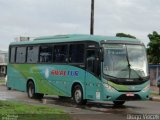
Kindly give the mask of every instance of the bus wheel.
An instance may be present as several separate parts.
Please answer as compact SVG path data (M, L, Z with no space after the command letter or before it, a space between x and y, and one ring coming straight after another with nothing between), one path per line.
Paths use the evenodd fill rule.
M35 87L33 82L31 81L30 81L27 86L27 91L29 99L30 98L35 98L36 97L35 94Z
M126 102L124 101L113 101L114 105L116 106L120 106L124 104Z
M80 85L76 85L74 88L73 94L73 98L76 104L81 105L82 105L86 104L87 100L83 100L83 91L81 86Z
M7 87L7 90L11 90L11 87Z

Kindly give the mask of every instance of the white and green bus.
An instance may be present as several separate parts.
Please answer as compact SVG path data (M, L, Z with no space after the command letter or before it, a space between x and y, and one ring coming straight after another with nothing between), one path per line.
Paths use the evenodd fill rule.
M9 59L7 75L8 79L7 84L8 89L15 89L27 92L29 98L41 98L45 95L56 95L62 97L69 97L73 98L76 104L85 104L87 100L100 101L112 101L116 105L121 105L130 100L149 100L150 82L148 76L148 66L146 54L146 50L144 44L140 41L136 39L120 37L113 37L90 35L74 35L61 35L41 37L37 38L32 41L14 42L10 44L9 49Z

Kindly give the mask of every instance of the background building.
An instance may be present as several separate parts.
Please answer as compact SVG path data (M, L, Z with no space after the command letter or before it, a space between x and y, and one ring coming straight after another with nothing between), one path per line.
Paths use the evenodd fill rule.
M2 77L6 75L7 73L7 65L8 57L8 53L4 51L1 51L0 49L0 77Z
M160 64L149 64L149 74L151 82L151 83L152 86L156 86L157 84L157 82L160 78Z

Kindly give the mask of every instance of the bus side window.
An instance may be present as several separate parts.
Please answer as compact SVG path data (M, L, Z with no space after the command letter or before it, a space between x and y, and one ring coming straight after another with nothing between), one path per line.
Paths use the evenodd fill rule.
M54 51L53 56L54 60L52 60L56 63L63 63L67 62L67 51L68 53L67 47L68 49L67 45L55 45L54 47Z
M16 47L11 47L10 52L10 63L14 63L15 61L15 59Z
M16 58L16 63L25 63L26 61L26 47L17 47Z
M48 46L41 46L40 49L40 55L39 59L41 60L38 60L42 63L48 63L52 62L52 47Z
M72 63L84 63L84 44L72 44L74 45L70 45L69 58L69 62Z
M27 50L27 63L37 63L38 61L39 47L37 46L29 46Z

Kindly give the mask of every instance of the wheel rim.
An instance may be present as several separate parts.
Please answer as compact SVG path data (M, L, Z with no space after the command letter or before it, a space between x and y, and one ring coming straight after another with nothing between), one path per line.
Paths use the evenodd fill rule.
M29 97L33 97L34 90L32 86L29 86L29 89L28 94L29 92Z
M76 90L75 93L75 99L76 103L80 103L82 98L82 94L80 90Z

